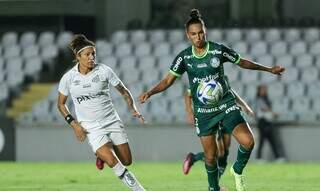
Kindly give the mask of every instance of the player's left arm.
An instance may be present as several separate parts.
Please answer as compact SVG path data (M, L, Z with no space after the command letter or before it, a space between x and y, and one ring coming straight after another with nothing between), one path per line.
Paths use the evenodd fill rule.
M244 110L248 115L254 117L254 113L253 111L247 102L238 95L237 92L232 89L233 94L234 93L236 100L236 101Z
M280 66L276 66L270 67L264 66L255 62L248 60L249 59L240 58L240 60L238 64L241 68L249 69L253 70L257 70L269 72L273 74L281 75L285 70L285 68Z
M120 92L120 93L124 98L129 108L129 109L133 116L139 118L140 122L143 123L145 122L144 117L140 113L137 108L134 101L133 97L129 90L125 86L121 81L120 83L114 87Z

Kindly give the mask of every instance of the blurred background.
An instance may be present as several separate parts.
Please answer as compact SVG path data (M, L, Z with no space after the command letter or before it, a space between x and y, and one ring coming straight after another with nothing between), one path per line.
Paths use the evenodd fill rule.
M267 66L280 65L286 67L286 71L280 78L266 73L240 69L227 62L224 66L232 86L251 106L255 111L257 86L266 84L273 110L278 116L271 120L277 128L276 135L279 146L285 154L285 161L320 161L319 142L320 128L320 85L319 81L320 61L320 15L319 10L320 2L316 0L197 0L96 0L1 0L0 5L0 160L31 161L85 161L92 160L94 156L87 143L78 143L73 133L59 113L56 106L57 92L57 83L66 70L73 66L73 56L67 45L75 33L82 33L97 44L97 61L111 67L119 76L131 91L136 100L141 92L152 87L167 73L175 55L189 45L184 33L184 24L191 8L199 8L207 27L207 40L223 43L233 48L243 57L251 59ZM164 93L153 97L148 103L138 106L148 121L148 125L140 125L137 120L132 118L123 99L115 89L111 91L115 107L126 125L135 160L152 161L173 161L182 160L186 153L200 151L201 147L193 126L187 124L183 96L187 86L187 82L183 77ZM257 120L249 117L248 121L256 134L256 143L260 139L257 128ZM274 159L270 148L267 144L263 152L264 158L270 162ZM233 158L237 144L232 143L231 158ZM255 160L255 149L251 160ZM69 108L74 107L68 101Z

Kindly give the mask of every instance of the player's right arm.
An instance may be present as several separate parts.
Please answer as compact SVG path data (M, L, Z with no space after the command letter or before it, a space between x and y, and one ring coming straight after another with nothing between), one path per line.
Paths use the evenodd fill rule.
M58 109L63 117L64 117L66 120L67 116L71 116L73 118L70 113L66 106L66 102L68 98L68 94L69 90L68 91L69 85L66 75L64 75L60 81L59 85L59 89L57 105ZM69 122L69 124L73 129L76 136L79 141L84 141L86 137L86 132L80 124L74 119L73 120Z
M143 103L153 95L161 92L165 90L171 86L174 82L176 79L178 77L170 73L168 73L168 75L163 79L154 87L150 90L141 94L139 97L139 101L142 103Z

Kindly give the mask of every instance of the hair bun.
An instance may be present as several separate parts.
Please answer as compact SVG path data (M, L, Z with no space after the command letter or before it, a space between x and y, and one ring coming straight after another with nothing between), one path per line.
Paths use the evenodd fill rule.
M190 17L196 19L202 18L201 17L201 15L198 9L192 9L190 12Z

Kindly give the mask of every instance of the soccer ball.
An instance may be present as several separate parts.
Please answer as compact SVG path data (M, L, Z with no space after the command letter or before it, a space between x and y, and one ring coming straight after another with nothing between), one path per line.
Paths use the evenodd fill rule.
M213 79L209 80L208 80L200 82L197 89L197 96L200 102L206 105L213 105L217 103L222 98L223 94L223 89L220 83L216 81Z

